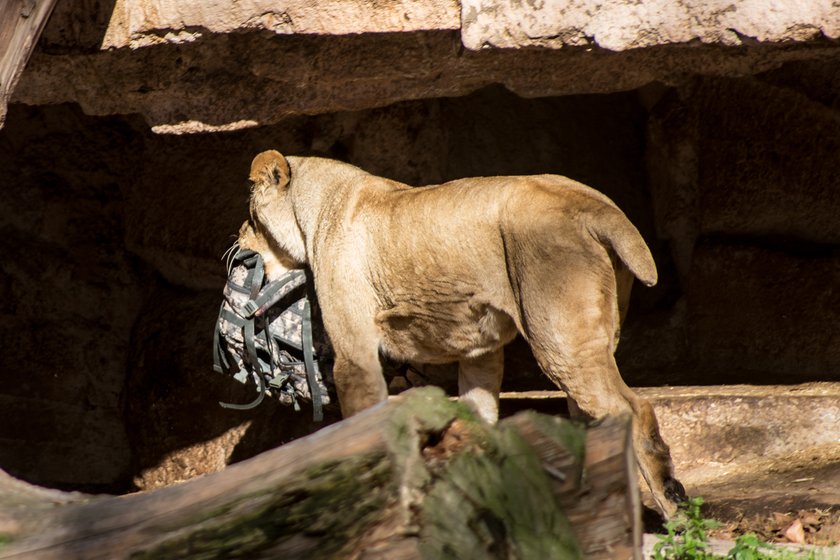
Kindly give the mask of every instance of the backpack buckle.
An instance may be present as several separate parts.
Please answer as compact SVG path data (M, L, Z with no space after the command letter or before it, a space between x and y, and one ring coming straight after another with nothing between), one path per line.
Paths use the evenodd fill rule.
M252 318L258 309L258 306L255 301L250 299L242 306L242 310L244 314L245 318Z

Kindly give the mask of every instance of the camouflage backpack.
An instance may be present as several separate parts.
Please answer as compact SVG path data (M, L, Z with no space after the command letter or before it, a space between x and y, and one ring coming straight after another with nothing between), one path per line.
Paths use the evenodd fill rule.
M266 282L262 258L257 252L242 250L234 259L225 288L214 337L214 368L217 372L231 374L238 382L247 383L250 378L254 381L258 395L252 402L245 404L220 403L223 407L242 410L253 408L261 403L265 395L275 396L284 404L300 410L300 401L312 402L314 421L323 419L323 406L330 404L328 385L332 385L332 364L330 347L322 330L316 327L321 323L311 320L316 302L305 270L292 270L277 280Z

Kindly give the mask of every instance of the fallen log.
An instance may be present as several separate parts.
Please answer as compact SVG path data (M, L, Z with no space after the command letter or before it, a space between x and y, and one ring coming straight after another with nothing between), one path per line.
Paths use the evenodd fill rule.
M614 418L590 427L526 411L491 427L477 420L464 405L448 400L438 388L422 388L313 434L216 473L168 488L120 497L94 498L85 503L65 503L45 510L42 503L36 515L22 513L0 547L0 558L52 559L133 558L339 558L356 559L523 558L639 558L640 546L639 502L627 418Z

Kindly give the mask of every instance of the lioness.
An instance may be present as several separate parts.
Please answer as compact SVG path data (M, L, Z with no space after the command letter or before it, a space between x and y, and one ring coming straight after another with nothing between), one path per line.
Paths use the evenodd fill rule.
M348 417L387 398L387 390L379 362L382 355L399 360L433 364L457 362L460 394L487 421L496 422L503 369L503 347L519 333L527 340L543 372L569 395L572 408L591 418L626 412L632 413L634 445L640 469L662 514L670 517L685 493L674 475L668 446L661 438L651 404L637 397L624 383L614 360L621 314L634 275L649 287L657 282L655 263L641 235L610 199L595 190L562 176L490 177L461 179L441 185L415 188L370 174L349 164L315 157L285 157L273 149L256 155L251 168L250 225L243 226L243 233L261 238L262 253L281 270L285 266L311 266L326 329L335 351L334 376L342 413Z

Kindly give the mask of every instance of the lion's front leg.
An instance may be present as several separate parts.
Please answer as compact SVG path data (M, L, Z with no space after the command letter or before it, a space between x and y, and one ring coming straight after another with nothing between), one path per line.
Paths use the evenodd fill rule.
M347 418L387 399L387 388L377 353L372 356L357 356L353 358L336 350L333 374L341 410L343 417Z

